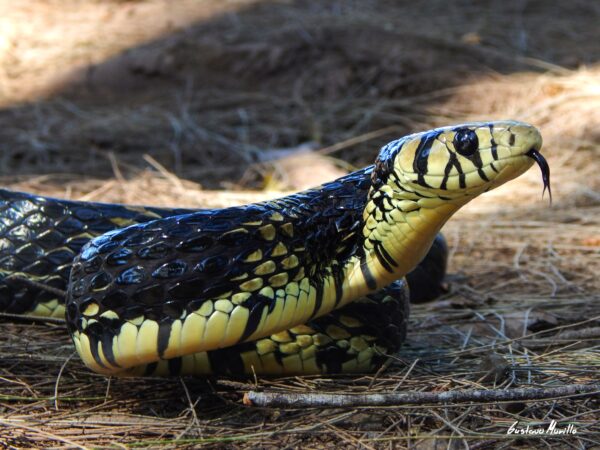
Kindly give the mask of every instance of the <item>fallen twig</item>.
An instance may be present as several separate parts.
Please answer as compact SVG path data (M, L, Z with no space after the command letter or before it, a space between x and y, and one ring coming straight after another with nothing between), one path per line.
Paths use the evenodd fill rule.
M592 396L600 394L600 384L575 384L557 387L541 388L491 389L473 389L438 392L422 392L355 394L347 394L262 392L250 391L244 395L243 403L248 406L289 407L316 407L323 408L392 406L405 405L418 405L434 403L451 403L490 402L524 400L539 400L563 397L578 396Z
M57 296L61 299L66 298L66 291L49 285L44 283L39 282L23 276L17 275L9 275L4 278L4 282L15 281L26 285L33 288L48 292Z
M580 340L592 340L600 338L600 327L590 327L581 329L565 331L556 335L545 337L546 338L522 340L521 343L524 347L531 348L542 348L552 346L564 345L567 343Z
M49 323L60 324L64 325L66 319L62 318L43 316L28 316L20 314L14 314L10 313L0 312L0 319L5 319L10 322L43 323Z

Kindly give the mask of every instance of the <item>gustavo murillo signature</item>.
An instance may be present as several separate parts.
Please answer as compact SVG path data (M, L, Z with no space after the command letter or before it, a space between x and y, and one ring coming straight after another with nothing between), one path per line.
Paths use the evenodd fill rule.
M506 434L525 435L573 435L577 433L577 429L572 423L565 426L559 427L556 420L551 420L551 422L545 427L541 425L531 426L528 424L524 426L519 425L519 420L512 423L508 429Z

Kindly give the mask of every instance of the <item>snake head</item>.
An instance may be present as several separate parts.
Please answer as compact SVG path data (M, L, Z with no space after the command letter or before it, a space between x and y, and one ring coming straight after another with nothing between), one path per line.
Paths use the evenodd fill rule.
M414 200L425 198L432 199L421 204L431 207L447 202L462 205L483 192L493 189L522 174L536 162L542 170L545 188L549 188L549 167L539 151L542 145L542 138L538 130L529 124L512 121L500 121L496 122L472 123L437 129L404 137L387 145L381 151L373 173L374 184L387 184L393 190L395 198Z
M361 266L362 273L370 274L382 286L410 272L424 257L442 226L458 209L477 196L521 175L537 161L542 170L545 186L549 188L549 168L539 151L542 144L542 137L536 128L528 124L512 121L473 123L437 129L404 137L385 146L381 151L371 173L371 186L363 213L364 261Z

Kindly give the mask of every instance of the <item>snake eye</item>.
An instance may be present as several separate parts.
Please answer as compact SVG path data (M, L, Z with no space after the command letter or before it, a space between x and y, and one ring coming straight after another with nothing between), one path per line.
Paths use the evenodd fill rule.
M478 138L476 133L472 130L468 129L461 129L456 132L453 143L455 148L458 153L462 155L467 157L471 156L478 150L479 146Z

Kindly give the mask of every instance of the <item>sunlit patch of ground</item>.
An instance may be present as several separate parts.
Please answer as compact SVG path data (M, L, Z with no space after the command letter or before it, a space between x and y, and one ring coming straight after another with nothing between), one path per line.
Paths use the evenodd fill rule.
M208 20L213 17L228 13L255 2L248 1L180 0L176 2L154 1L98 1L54 0L50 1L34 0L20 1L0 0L0 53L0 106L8 106L16 102L35 99L41 95L46 95L74 80L81 82L86 76L85 68L102 62L126 50L170 33L175 33L196 22ZM140 70L153 61L138 60Z

